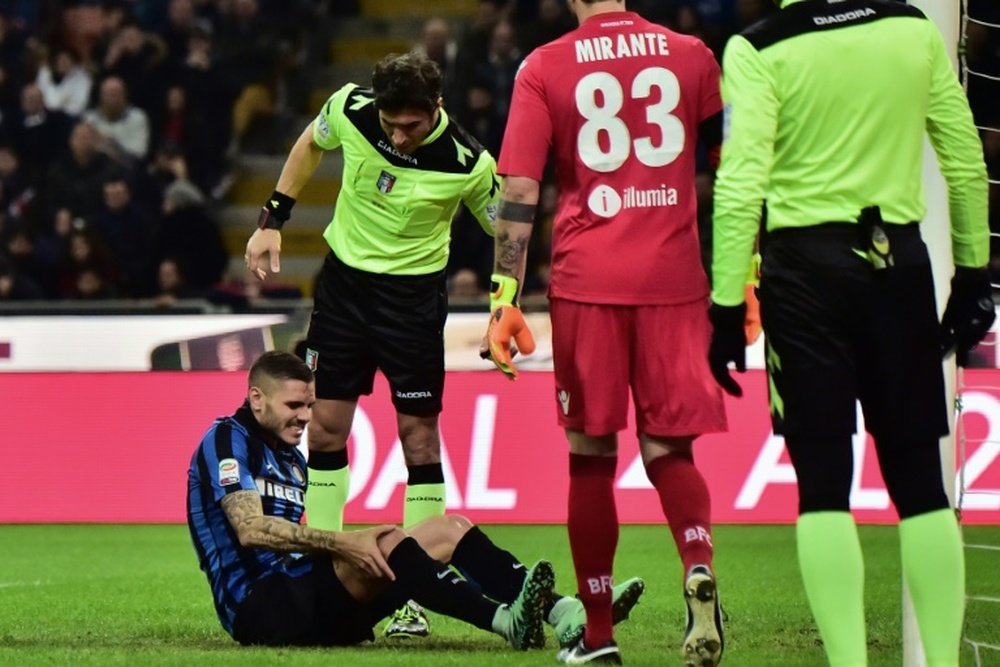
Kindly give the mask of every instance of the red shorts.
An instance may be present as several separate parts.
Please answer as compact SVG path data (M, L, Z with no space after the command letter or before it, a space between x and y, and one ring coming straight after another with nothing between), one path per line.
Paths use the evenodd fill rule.
M633 306L595 305L552 298L550 305L558 419L563 428L594 436L606 435L623 430L627 426L628 392L631 387L639 433L655 436L683 436L725 431L727 426L722 394L710 371L707 359L710 331L706 303L702 301L679 305Z

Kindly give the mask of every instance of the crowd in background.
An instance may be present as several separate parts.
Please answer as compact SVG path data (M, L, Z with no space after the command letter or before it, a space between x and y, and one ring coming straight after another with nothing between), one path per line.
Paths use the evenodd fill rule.
M308 116L310 74L324 65L311 28L324 21L332 24L359 11L354 0L116 0L38 3L0 0L0 300L85 299L153 297L164 303L216 293L228 264L216 214L233 179L239 156L257 150L285 151L286 146L253 143L275 115ZM445 74L445 108L496 156L502 139L514 77L522 58L534 48L576 27L562 0L480 0L473 16L459 24L440 18L427 19L413 43L438 63ZM629 0L628 8L679 31L700 36L720 60L727 38L775 10L773 0ZM1000 75L1000 30L969 22L966 49L969 70L988 76L969 76L969 95L979 127L1000 127L996 76ZM450 263L450 288L455 297L481 297L492 268L492 242L465 214L455 222ZM543 293L546 286L552 218L557 194L550 181L543 189L525 284L526 293ZM704 158L697 181L700 223L706 256L710 245L712 178ZM991 179L1000 174L1000 132L982 130ZM986 23L1000 23L1000 10L987 0L971 0L968 12ZM991 229L1000 233L1000 187L991 187ZM1000 242L994 246L995 273L1000 279Z

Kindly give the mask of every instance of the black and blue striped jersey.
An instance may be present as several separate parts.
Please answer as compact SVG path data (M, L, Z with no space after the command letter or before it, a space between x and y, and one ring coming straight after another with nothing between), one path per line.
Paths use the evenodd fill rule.
M288 554L242 546L221 505L221 500L229 493L251 489L260 493L264 514L299 523L304 513L304 496L307 482L305 457L294 446L269 444L263 437L264 433L252 413L247 402L234 415L217 419L205 434L192 458L188 474L187 519L191 536L200 564L210 583L218 616L224 628L231 634L236 611L253 583L271 574L280 573L296 578L310 571L313 564L301 554Z

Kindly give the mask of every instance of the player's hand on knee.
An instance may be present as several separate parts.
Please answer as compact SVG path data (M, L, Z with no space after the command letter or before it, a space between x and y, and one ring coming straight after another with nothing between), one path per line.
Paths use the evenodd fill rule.
M334 542L334 551L335 555L369 576L378 579L386 578L390 580L395 580L395 575L387 562L381 546L379 542L382 537L399 529L390 523L362 530L339 532Z
M976 269L957 266L951 284L951 291L941 323L942 333L942 352L945 356L954 350L957 364L964 367L969 364L969 352L979 344L990 330L996 318L989 273L985 268Z
M712 303L709 309L709 316L712 326L712 333L708 357L711 372L718 384L728 393L737 397L742 396L742 389L730 374L729 364L733 363L738 373L746 372L745 351L747 340L744 328L747 307L745 303L735 306L722 306Z

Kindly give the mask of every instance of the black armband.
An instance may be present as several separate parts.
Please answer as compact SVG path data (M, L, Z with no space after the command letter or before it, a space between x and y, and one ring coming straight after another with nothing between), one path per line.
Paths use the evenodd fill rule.
M257 223L258 229L271 229L280 230L290 217L296 199L275 190L262 208Z

